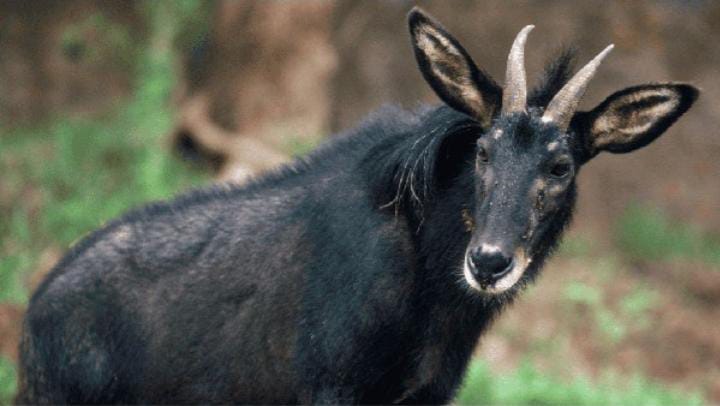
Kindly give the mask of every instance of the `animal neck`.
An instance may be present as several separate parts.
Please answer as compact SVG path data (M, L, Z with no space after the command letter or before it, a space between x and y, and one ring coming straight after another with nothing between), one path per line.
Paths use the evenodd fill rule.
M441 107L427 112L412 129L386 138L370 149L362 163L362 170L373 191L373 199L377 207L403 222L403 227L410 231L411 238L417 253L418 262L426 273L421 277L431 280L445 279L447 287L467 293L467 287L462 284L462 261L470 236L465 220L467 211L474 199L473 166L474 147L478 131L466 131L471 125L467 117L446 107Z
M432 200L427 203L421 218L413 214L408 221L417 232L415 236L420 259L416 281L417 287L423 294L417 296L426 299L431 298L427 312L434 316L426 321L429 334L435 329L444 331L453 330L452 337L456 345L472 348L477 338L492 322L505 306L513 300L512 294L499 297L483 294L472 289L463 277L463 265L465 253L471 237L471 227L465 214L475 195L471 176L461 176L447 189L436 191Z
M475 336L485 329L504 306L512 299L509 295L501 298L484 295L471 290L463 276L463 259L472 233L467 221L469 210L475 198L472 157L475 139L462 134L438 133L438 138L422 137L428 130L437 127L425 125L425 131L418 131L413 137L407 134L383 141L380 147L369 151L368 157L363 163L363 171L370 184L376 206L395 218L399 227L407 230L416 253L415 286L419 294L413 296L420 302L415 304L419 315L435 315L429 320L425 319L421 324L432 330L431 324L445 320L460 336L468 337L470 345ZM440 143L447 140L459 144L450 146L455 151L467 151L471 155L454 154L452 160L458 165L448 173L438 173L436 165L447 149L443 150ZM437 329L445 329L446 324L440 323Z

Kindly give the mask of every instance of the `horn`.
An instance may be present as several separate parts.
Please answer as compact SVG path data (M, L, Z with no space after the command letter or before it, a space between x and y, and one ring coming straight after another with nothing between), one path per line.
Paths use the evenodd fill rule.
M578 72L563 87L553 98L548 105L546 110L542 118L542 122L554 122L562 131L566 131L589 82L595 74L597 69L603 60L614 47L612 44L608 46Z
M508 114L516 112L522 112L526 110L527 91L526 80L526 76L524 64L524 49L528 34L534 27L534 25L527 25L518 34L513 43L508 58L503 92L502 109L502 114Z

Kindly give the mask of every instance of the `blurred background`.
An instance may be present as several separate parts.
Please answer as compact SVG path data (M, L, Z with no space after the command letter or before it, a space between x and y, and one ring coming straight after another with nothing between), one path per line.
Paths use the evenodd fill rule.
M423 102L438 102L415 67L404 17L415 1L138 1L0 1L0 403L8 402L16 388L17 343L24 309L32 290L71 244L109 219L142 202L170 197L184 190L222 180L240 181L308 151L386 102L413 108ZM648 147L630 155L600 155L579 176L580 199L576 219L561 248L536 285L530 288L483 339L458 402L494 404L720 404L720 87L720 1L464 1L418 1L457 36L481 66L502 83L506 55L517 31L526 24L537 24L528 44L527 63L530 81L562 45L577 45L581 64L610 42L617 46L592 83L582 105L589 109L614 91L630 85L654 81L689 81L704 90L698 102L666 135Z

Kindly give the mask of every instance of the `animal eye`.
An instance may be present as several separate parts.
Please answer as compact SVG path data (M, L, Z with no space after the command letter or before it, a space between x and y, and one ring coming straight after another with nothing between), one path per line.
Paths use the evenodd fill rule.
M551 175L557 178L562 178L566 176L570 173L570 164L567 162L560 162L555 164L552 168L550 172Z
M489 159L488 153L485 147L481 146L478 146L477 152L478 160L482 163L488 163Z

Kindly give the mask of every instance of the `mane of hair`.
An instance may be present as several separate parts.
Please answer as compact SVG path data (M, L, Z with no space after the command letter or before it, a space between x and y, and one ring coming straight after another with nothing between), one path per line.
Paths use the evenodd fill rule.
M415 126L407 128L405 132L396 133L377 144L364 159L362 166L368 180L380 207L394 207L396 213L402 210L410 209L421 218L425 206L442 186L442 182L458 176L460 169L466 162L465 155L474 153L473 143L482 129L480 124L468 116L443 105L429 110L419 116ZM453 158L445 165L439 165L438 161L445 158Z
M559 52L558 56L550 60L546 66L540 80L539 84L530 92L528 100L528 105L534 107L545 107L555 95L567 82L571 76L575 60L576 50L571 47L565 47Z

